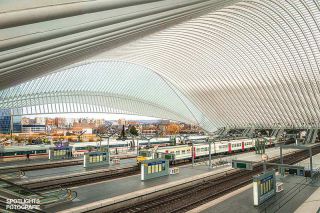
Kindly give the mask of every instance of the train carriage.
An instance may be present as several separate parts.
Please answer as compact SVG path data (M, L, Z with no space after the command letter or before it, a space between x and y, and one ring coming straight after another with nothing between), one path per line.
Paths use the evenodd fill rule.
M28 153L30 158L31 159L44 158L48 158L48 150L50 146L51 145L29 145L27 146L15 146L3 147L0 151L0 161L8 161L21 160L25 160Z
M192 153L192 146L188 145L170 146L158 148L157 150L152 151L159 154L155 155L158 157L166 158L175 163L179 161L192 160L192 154L193 152L194 158L198 158L209 155L209 145L204 143L194 144L194 149ZM211 151L212 155L217 154L230 154L236 152L242 152L254 149L255 145L254 139L250 139L242 139L227 141L221 141L212 143L211 147ZM275 138L265 138L267 142L266 141L266 146L270 147L275 144ZM148 152L146 149L144 152ZM142 158L139 159L142 161Z

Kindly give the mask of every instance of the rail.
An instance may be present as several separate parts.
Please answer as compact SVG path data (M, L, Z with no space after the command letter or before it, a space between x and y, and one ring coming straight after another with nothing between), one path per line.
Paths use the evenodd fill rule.
M124 167L119 168L105 169L85 171L85 172L78 174L70 174L51 178L35 179L31 181L23 181L18 183L31 189L38 191L43 191L49 189L53 189L58 188L61 186L68 187L88 183L88 182L93 183L91 182L116 178L127 175L138 174L140 168L135 164L131 164Z
M190 183L188 182L172 187L170 193L169 188L167 191L163 191L162 195L153 198L152 193L148 196L144 194L144 198L135 197L128 199L128 204L126 201L122 201L114 206L113 212L143 212L148 210L146 209L151 209L156 212L183 212L192 209L240 187L250 183L252 180L252 176L262 172L262 166L260 162L259 164L254 165L254 171L232 170L235 172L228 172L226 176L222 175L222 177L211 176L210 179L204 180L199 179L201 183L197 182ZM290 164L294 164L308 157L308 153L305 151L298 151L285 156L284 159L284 163ZM112 209L112 204L107 206L101 206L94 210L99 210ZM320 152L320 148L314 148L313 154L316 154ZM298 192L302 190L303 185L297 188ZM280 158L275 158L270 161L276 161ZM270 168L274 168L274 166L270 166ZM292 190L292 192L296 192L296 190ZM181 188L184 184L185 187ZM159 193L159 191L154 193Z

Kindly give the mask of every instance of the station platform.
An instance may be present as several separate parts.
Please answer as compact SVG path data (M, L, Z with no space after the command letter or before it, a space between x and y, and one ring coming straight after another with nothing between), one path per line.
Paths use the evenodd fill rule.
M7 169L12 169L16 168L18 169L22 169L26 167L29 167L41 165L60 164L74 162L81 162L79 161L83 160L83 156L79 156L81 157L78 157L70 159L57 160L41 159L34 159L27 161L28 160L20 161L16 161L4 162L0 163L0 170L4 171ZM124 153L122 154L112 155L109 157L114 158L114 157L122 159L128 158L132 158L136 157L136 153Z
M60 160L50 160L47 158L42 158L34 159L30 158L30 160L25 160L7 161L0 161L0 168L11 167L22 167L26 165L29 166L35 164L49 164L55 162L62 162L73 161L77 161L83 159L83 154L82 156L74 157L72 158L74 159ZM136 152L128 152L124 153L120 153L116 155L111 154L111 158L115 157L124 158L132 156L136 156Z
M39 164L48 164L54 162L73 161L71 160L75 161L81 159L83 159L83 156L68 160L57 160L51 161L47 158L43 158L33 159L32 158L28 161L29 160L22 160L12 161L4 162L0 162L0 166L1 168L8 167L21 167L26 165Z
M314 191L309 198L302 203L299 208L295 210L295 213L299 213L314 212L320 212L320 187Z
M22 178L23 181L38 179L49 178L57 178L68 175L77 174L81 174L90 171L94 171L102 169L112 169L118 167L123 167L127 166L136 165L136 161L133 157L128 159L122 159L119 164L115 165L111 164L106 166L97 166L89 168L84 168L82 163L81 165L69 166L55 168L38 170L30 171L26 171L25 173L25 177Z
M318 177L311 182L312 179L298 176L288 175L284 177L277 176L277 181L284 183L284 191L277 194L275 197L271 198L259 207L253 207L253 191L252 184L246 186L238 190L192 210L188 213L194 213L198 212L209 213L213 212L217 213L221 212L237 212L242 213L253 212L251 213L260 212L296 212L300 213L311 212L317 213L320 209L320 178ZM318 154L313 156L313 171L320 169L320 154ZM310 159L306 159L295 165L304 166L307 171L310 167Z
M97 183L90 184L72 188L74 190L78 192L78 198L71 203L64 205L64 204L47 209L48 212L79 212L93 205L96 205L102 202L107 202L113 199L118 199L123 196L126 196L131 193L138 193L143 194L144 191L151 190L155 188L171 186L177 184L183 184L191 179L225 173L232 170L230 164L228 164L209 169L205 164L199 164L194 167L192 165L180 166L180 173L178 174L161 177L144 181L141 182L140 175L135 175ZM221 159L240 159L257 162L261 161L261 154L255 154L255 152L250 152L229 156ZM279 155L279 148L271 148L266 150L266 152L270 158L275 157ZM291 150L287 149L282 153L287 154L298 150Z
M279 181L283 183L284 190L257 207L253 206L253 192L252 183L240 189L222 197L212 201L190 211L188 213L213 213L211 212L217 213L234 212L241 213L278 212L300 212L298 213L312 212L316 213L320 206L320 178L312 182L310 178L289 175L284 177L277 176L277 182Z

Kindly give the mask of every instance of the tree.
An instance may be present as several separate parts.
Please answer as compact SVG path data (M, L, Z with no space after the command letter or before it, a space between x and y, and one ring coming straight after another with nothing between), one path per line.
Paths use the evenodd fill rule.
M127 138L125 130L125 126L123 125L121 133L117 139L118 140L126 140Z
M105 125L101 125L97 128L96 132L99 134L106 134L110 131L110 127Z
M136 136L138 136L138 130L134 127L136 126L131 126L129 130L130 134Z
M172 134L170 135L178 134L180 131L180 126L176 124L169 124L166 128L167 135L168 134Z

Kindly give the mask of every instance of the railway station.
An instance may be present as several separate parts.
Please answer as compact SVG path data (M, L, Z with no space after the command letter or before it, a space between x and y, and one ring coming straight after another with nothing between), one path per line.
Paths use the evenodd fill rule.
M320 213L320 85L320 2L315 0L52 0L2 0L0 4L0 213L78 213L82 212L109 213L135 212L242 213L292 213Z

